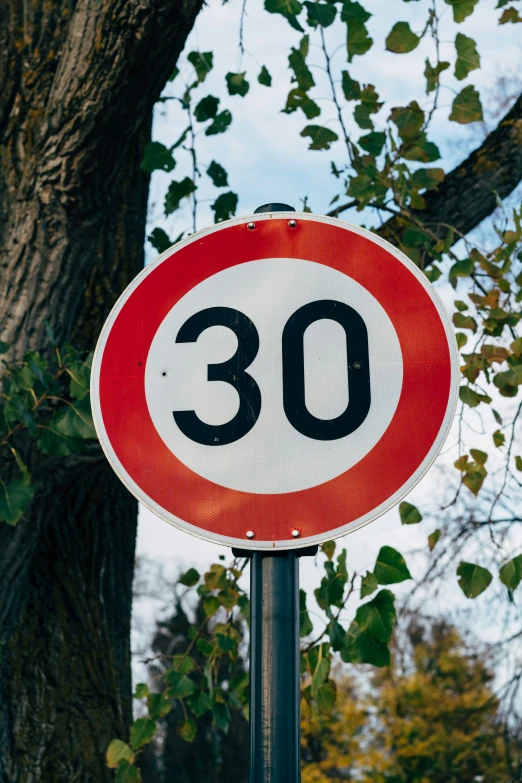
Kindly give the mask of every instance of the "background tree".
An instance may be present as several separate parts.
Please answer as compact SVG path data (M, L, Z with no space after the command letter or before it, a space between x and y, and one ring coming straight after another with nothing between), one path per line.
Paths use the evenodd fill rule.
M519 732L514 736L499 711L499 702L491 688L493 676L477 651L465 646L454 628L441 621L431 626L414 619L396 641L391 667L367 679L359 675L355 681L339 671L338 700L333 714L326 720L323 715L311 721L308 711L303 715L303 783L326 783L330 781L359 780L365 783L464 783L509 783L520 780L522 755Z

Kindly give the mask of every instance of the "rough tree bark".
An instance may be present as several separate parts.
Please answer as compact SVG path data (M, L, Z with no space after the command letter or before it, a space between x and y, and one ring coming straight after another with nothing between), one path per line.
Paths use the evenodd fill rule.
M11 356L19 357L28 349L45 349L47 319L60 344L69 339L78 347L92 348L104 320L119 293L142 267L149 177L139 168L144 146L149 139L153 105L172 71L203 0L28 0L0 4L0 279L2 339L12 344ZM28 454L38 493L25 518L14 528L0 524L0 783L103 783L114 776L104 765L104 751L113 736L125 737L131 717L130 666L130 611L137 505L113 474L96 444L83 454L59 460ZM0 465L5 480L9 468Z

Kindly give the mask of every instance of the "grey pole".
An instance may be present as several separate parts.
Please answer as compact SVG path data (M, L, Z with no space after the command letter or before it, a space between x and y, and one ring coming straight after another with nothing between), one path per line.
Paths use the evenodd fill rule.
M250 678L250 756L249 783L300 783L300 647L299 624L299 556L316 554L317 546L294 550L261 552L244 550L232 550L236 555L249 557L251 561ZM295 211L293 207L278 203L270 203L255 209L256 213L285 211Z
M250 685L250 768L249 783L300 783L300 729L299 619L298 557L295 550L269 554L253 552L251 562Z

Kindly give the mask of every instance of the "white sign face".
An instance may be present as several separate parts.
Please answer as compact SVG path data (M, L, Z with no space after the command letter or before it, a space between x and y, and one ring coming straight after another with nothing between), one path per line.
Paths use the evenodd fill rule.
M300 259L273 258L253 261L223 270L197 285L175 305L162 322L152 342L145 369L145 391L149 413L157 431L169 450L190 469L218 485L245 492L269 494L294 492L316 486L339 476L361 460L382 437L396 410L402 387L402 356L399 341L392 322L379 302L361 285L335 269ZM292 425L285 414L283 398L282 334L291 315L307 304L323 300L341 302L355 309L363 318L368 330L368 349L373 395L370 409L355 438L348 435L328 441L305 436ZM238 337L227 326L208 327L195 342L177 343L176 338L185 321L217 303L245 314L255 326L259 337L259 350L247 370L259 387L262 404L255 426L239 439L214 449L185 435L173 420L173 410L192 410L206 424L222 425L236 417L240 403L236 389L227 382L207 380L208 364L225 362L238 351ZM310 323L303 335L305 408L321 421L341 416L349 404L347 345L349 336L338 322L322 318Z
M348 533L371 521L402 499L432 464L450 428L458 395L458 356L450 319L424 275L400 252L374 235L338 220L297 213L274 213L233 220L195 234L167 251L141 273L118 300L101 334L93 365L92 386L93 411L100 440L113 467L132 492L161 518L195 535L229 545L263 549L305 546Z

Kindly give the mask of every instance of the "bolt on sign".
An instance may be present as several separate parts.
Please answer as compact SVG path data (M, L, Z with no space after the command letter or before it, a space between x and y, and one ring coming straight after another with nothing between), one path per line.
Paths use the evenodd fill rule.
M131 492L156 515L186 532L225 545L255 549L287 549L319 543L351 532L375 519L401 500L424 475L441 449L453 419L458 395L458 355L451 322L436 292L419 269L403 253L370 232L335 219L308 214L276 212L235 219L198 232L163 253L137 276L116 303L103 329L93 362L92 391L94 418L99 437L111 465Z

